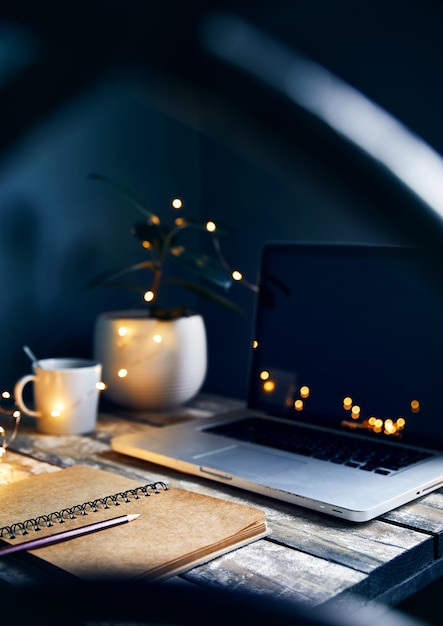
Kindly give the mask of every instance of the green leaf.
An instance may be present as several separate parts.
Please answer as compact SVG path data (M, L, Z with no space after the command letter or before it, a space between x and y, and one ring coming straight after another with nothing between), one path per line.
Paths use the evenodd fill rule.
M144 295L146 289L143 288L133 283L119 282L114 282L108 281L110 282L94 283L89 283L89 288L95 288L100 287L124 289L134 291L139 294Z
M89 287L94 287L101 286L112 281L119 277L132 272L144 269L155 270L155 263L151 261L144 261L132 265L120 268L104 273L100 274L91 280Z
M183 266L198 274L208 280L226 289L230 287L233 281L231 276L231 272L214 258L202 253L189 252L182 246L171 247L170 252L173 258Z
M93 180L97 180L108 184L118 191L122 196L126 199L140 212L154 223L159 224L160 221L157 215L153 213L149 210L126 188L122 185L100 174L95 173L91 173L87 175L87 179Z
M167 231L160 227L149 223L145 221L143 222L137 222L132 226L131 231L135 238L142 242L148 241L152 247L158 249L162 248L165 239L165 235L167 235Z
M180 279L172 278L167 278L164 282L172 283L182 287L196 294L228 308L244 316L246 315L245 311L239 306L227 298L195 283Z

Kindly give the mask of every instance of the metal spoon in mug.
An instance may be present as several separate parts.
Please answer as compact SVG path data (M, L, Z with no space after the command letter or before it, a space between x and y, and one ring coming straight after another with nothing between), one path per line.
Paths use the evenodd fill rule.
M23 345L23 349L27 356L29 357L33 364L38 364L38 360L29 347L25 345L24 347Z

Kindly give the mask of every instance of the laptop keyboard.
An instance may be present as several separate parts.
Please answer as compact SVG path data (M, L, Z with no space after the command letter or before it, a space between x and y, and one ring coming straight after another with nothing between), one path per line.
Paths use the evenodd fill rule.
M230 437L236 440L258 444L277 449L287 451L362 470L384 475L388 475L392 473L431 456L431 454L426 452L400 448L395 445L387 444L382 445L371 441L352 440L348 437L306 429L297 425L268 420L258 417L252 417L204 429L208 432Z

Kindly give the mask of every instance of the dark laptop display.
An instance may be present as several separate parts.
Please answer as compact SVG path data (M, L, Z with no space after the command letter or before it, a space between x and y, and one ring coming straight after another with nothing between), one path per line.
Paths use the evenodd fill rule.
M291 243L269 243L262 249L250 364L248 402L246 408L143 433L125 435L112 439L113 450L353 521L364 522L443 486L442 424L443 386L443 290L433 264L416 249L394 246Z
M437 283L425 260L421 260L416 250L400 247L357 245L280 245L267 244L263 251L262 264L266 271L261 277L259 302L257 306L252 352L248 403L252 408L291 419L390 440L437 447L443 447L442 409L443 402L443 286Z

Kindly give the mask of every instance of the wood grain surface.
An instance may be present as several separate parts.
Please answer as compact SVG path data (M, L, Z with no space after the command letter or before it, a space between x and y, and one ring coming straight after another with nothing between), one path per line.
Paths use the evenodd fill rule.
M111 450L110 441L113 436L167 425L183 419L204 419L216 412L238 407L242 404L235 400L203 395L174 414L168 413L121 415L105 412L100 413L96 432L87 436L51 436L38 433L32 420L24 423L5 458L14 466L14 478L19 481L30 475L78 464L105 469L142 481L162 480L181 488L258 506L265 511L272 535L182 574L180 579L189 584L225 586L291 599L313 606L354 598L364 601L381 600L386 603L396 603L442 574L443 492L437 491L370 522L357 524L309 511L293 505L193 476L184 475L162 467L115 453ZM0 561L0 580L17 583L29 580L30 573L19 563L7 568Z

